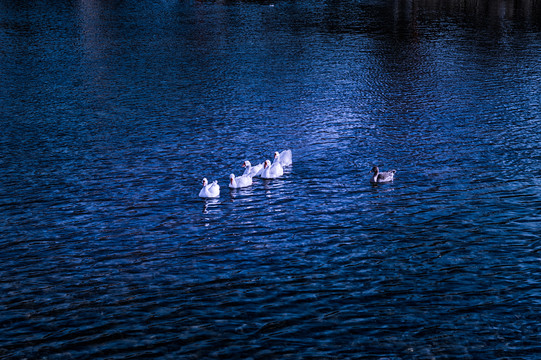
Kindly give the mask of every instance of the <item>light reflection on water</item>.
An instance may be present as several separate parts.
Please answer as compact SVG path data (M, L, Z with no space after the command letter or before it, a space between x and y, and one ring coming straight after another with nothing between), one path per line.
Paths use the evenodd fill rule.
M251 358L432 358L536 358L538 353L540 188L540 51L539 10L532 1L261 2L107 2L82 0L75 5L0 3L0 65L3 133L0 138L1 293L0 358L128 357ZM282 149L292 148L294 164L280 180L256 180L249 188L232 190L227 187L229 173L242 174L242 160L259 163ZM394 183L371 186L367 173L373 165L398 169ZM206 200L197 198L202 177L220 181L221 198Z

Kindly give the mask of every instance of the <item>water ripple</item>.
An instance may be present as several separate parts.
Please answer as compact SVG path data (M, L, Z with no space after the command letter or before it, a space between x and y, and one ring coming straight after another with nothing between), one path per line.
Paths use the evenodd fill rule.
M540 196L539 35L538 10L517 6L512 12L503 0L470 9L468 1L450 6L428 0L409 9L408 1L387 5L372 1L329 3L208 2L194 4L171 2L104 4L84 1L77 5L1 4L0 28L3 87L1 93L4 131L0 138L0 251L0 358L119 358L406 358L537 358L539 353L539 246ZM227 187L228 175L241 173L244 159L258 164L284 148L292 148L295 162L279 180L254 179L253 186L235 191ZM395 182L373 186L367 179L372 165L397 169ZM206 201L197 197L203 176L221 183L221 198Z

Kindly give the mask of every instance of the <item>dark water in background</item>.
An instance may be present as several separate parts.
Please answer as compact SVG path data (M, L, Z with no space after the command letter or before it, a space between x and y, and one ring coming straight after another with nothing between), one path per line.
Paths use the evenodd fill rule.
M340 358L523 358L537 359L541 353L541 90L541 5L536 1L342 1L210 2L81 0L77 1L0 1L0 358L16 359L123 358ZM293 149L294 165L282 179L267 182L256 180L251 188L232 192L226 187L229 173L241 173L241 161L260 162L286 147ZM367 180L371 164L398 169L394 184L372 187ZM219 200L204 201L197 197L202 177L218 180L223 188Z

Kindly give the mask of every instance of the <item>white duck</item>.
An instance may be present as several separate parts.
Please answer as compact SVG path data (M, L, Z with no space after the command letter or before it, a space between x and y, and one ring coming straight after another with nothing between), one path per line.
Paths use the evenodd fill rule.
M214 198L219 197L220 193L220 187L216 181L210 184L208 184L208 180L204 177L202 181L203 187L199 193L199 197L206 198Z
M266 160L265 159L263 172L261 174L261 178L266 179L274 179L279 177L283 175L283 168L278 161L275 161L271 166L271 164L270 160Z
M232 188L241 188L246 187L252 185L252 177L247 175L244 175L237 177L233 174L230 175L230 180L229 187Z
M254 177L260 176L264 168L264 164L262 163L255 166L251 165L250 161L246 160L243 164L242 167L246 168L245 169L243 176L247 176Z
M378 167L374 166L370 171L369 173L373 173L370 178L370 182L373 183L378 183L391 182L393 181L396 170L392 170L384 172L380 172Z
M282 167L284 167L292 165L292 151L288 149L289 150L285 150L280 153L277 150L274 154L274 162L279 162Z

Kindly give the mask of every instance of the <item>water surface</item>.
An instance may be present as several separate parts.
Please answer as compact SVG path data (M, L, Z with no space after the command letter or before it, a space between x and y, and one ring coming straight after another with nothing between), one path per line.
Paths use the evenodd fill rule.
M541 120L541 40L540 11L534 1L302 1L149 2L84 0L48 2L0 2L0 111L2 127L0 138L0 357L17 359L208 358L387 358L418 359L441 358L537 358L541 352L540 322ZM294 163L280 180L255 180L250 188L232 191L226 187L230 173L241 174L244 159L258 164L286 147L292 149ZM394 183L372 186L367 179L372 164L397 171ZM222 185L220 199L204 200L197 197L203 176Z

